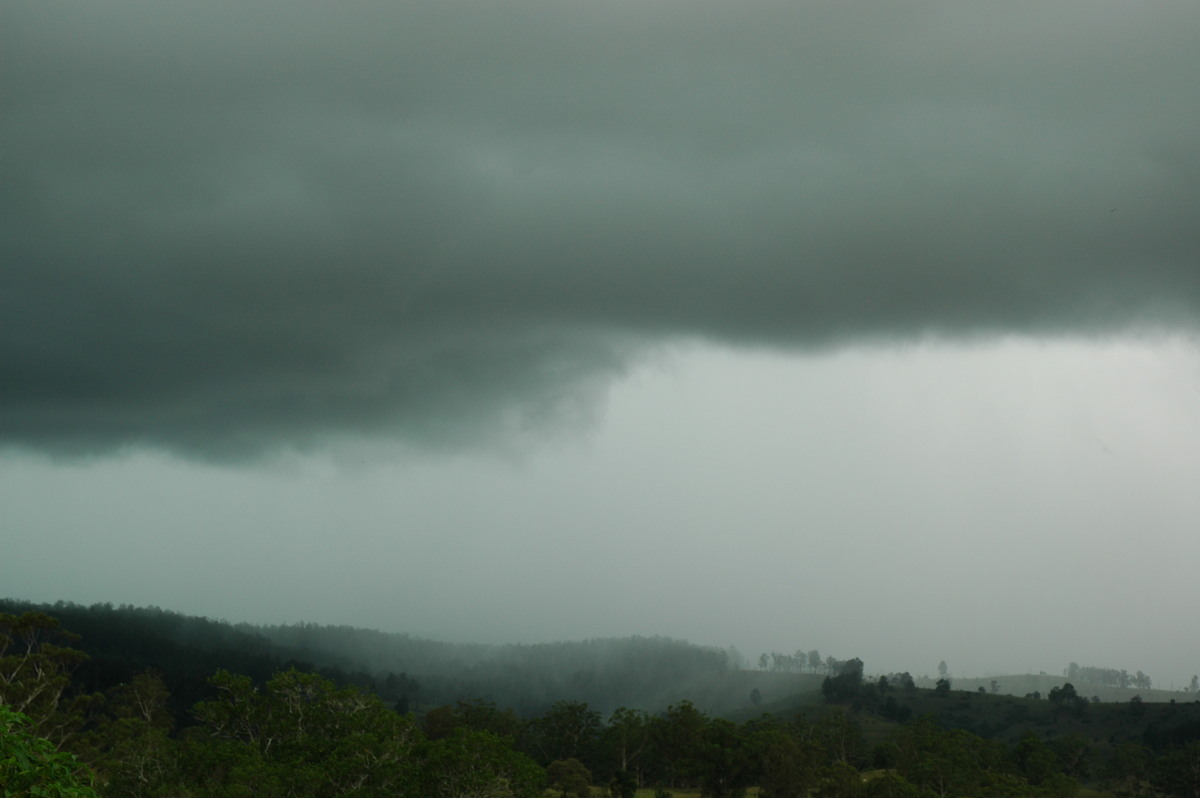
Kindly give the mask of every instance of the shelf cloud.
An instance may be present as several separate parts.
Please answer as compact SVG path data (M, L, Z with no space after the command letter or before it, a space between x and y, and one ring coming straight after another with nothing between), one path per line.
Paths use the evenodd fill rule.
M838 4L805 2L338 2L74 3L40 0L7 4L0 44L0 204L0 445L71 455L147 445L213 459L250 457L343 435L386 435L425 446L463 446L526 429L572 423L625 368L656 347L685 339L802 350L868 342L997 336L1088 336L1195 327L1200 318L1199 6L1172 2Z

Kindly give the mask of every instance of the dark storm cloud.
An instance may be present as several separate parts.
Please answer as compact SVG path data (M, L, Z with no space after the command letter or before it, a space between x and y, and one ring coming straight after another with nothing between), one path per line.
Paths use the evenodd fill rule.
M2 283L0 289L0 437L10 444L75 452L146 443L222 457L315 442L328 433L389 431L409 439L458 442L560 418L645 346L685 336L788 347L931 335L1082 333L1193 324L1200 318L1200 8L1193 3L1084 3L348 2L66 3L8 2L3 13Z

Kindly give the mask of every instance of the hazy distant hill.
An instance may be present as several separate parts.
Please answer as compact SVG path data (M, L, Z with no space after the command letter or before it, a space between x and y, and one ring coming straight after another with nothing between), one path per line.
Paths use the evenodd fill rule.
M352 627L305 624L260 627L241 624L237 628L266 637L276 645L321 665L352 666L374 673L403 672L420 683L415 699L422 705L447 703L463 698L481 698L516 710L521 714L539 714L557 700L584 701L604 714L622 706L657 709L669 702L701 694L723 697L725 692L717 686L729 670L725 651L696 645L664 637L635 637L538 644L453 644Z
M575 759L603 785L622 771L636 742L639 779L659 785L674 778L681 751L701 768L684 777L716 796L710 774L743 780L741 785L829 783L841 772L855 788L892 770L888 794L918 794L909 779L930 779L925 794L994 794L1072 795L1080 782L1124 794L1177 795L1178 777L1200 765L1200 700L1155 703L1136 695L1122 702L1100 702L1046 674L946 681L922 688L908 673L870 677L859 659L825 659L825 670L729 668L726 652L666 638L628 638L531 645L458 645L348 627L307 624L263 627L186 616L157 608L33 604L0 599L0 612L17 614L38 609L84 637L78 642L57 633L42 619L0 623L17 640L42 640L34 662L64 662L49 643L80 647L92 657L76 671L77 687L108 695L50 707L48 729L68 729L99 773L114 773L112 794L126 795L122 767L140 775L148 756L167 765L161 794L176 794L181 778L195 781L197 794L210 794L213 763L228 762L231 750L257 770L225 773L235 784L273 784L277 766L311 786L317 771L334 780L355 762L379 763L385 757L361 755L362 745L416 739L414 751L388 761L432 761L430 777L443 784L448 752L462 751L470 769L487 756L521 754L534 774ZM398 708L430 711L404 718L307 673L285 672L262 690L246 689L290 665L373 690ZM206 679L220 667L251 677L225 677L220 697ZM323 772L310 769L331 751L348 753ZM286 765L261 766L269 751L290 751ZM619 705L647 709L650 713L621 713L606 725L605 717ZM331 747L353 717L365 725ZM167 700L179 734L163 735L172 726L160 702ZM148 668L163 676L129 681L132 675ZM929 760L947 768L928 774L921 763ZM1030 695L1003 694L1031 687ZM29 687L13 677L18 692Z
M206 679L221 667L263 681L277 671L292 666L313 670L313 663L259 635L221 621L184 615L154 607L114 606L110 604L79 605L67 602L40 604L12 599L0 599L0 612L14 614L37 610L57 618L63 628L81 637L73 646L87 653L90 658L73 675L86 692L101 691L130 680L135 673L150 669L160 672L170 688L172 703L181 718L192 704L211 693Z
M999 694L1021 696L1036 692L1044 696L1049 694L1050 690L1070 682L1080 694L1087 698L1098 697L1102 703L1127 702L1136 695L1146 702L1166 703L1172 701L1191 700L1198 697L1181 690L1151 689L1094 684L1081 680L1070 680L1061 675L1042 674L1016 674L952 680L954 689L976 691L981 687L991 693L991 682L996 681Z
M662 637L637 637L528 645L454 644L346 626L295 625L260 626L188 616L154 607L33 603L3 598L0 612L41 611L59 618L64 628L82 635L78 646L92 657L77 675L90 691L128 680L135 672L151 667L163 673L181 705L188 706L205 693L205 679L220 667L263 680L279 669L295 665L370 689L404 709L435 706L465 699L482 699L525 715L539 715L557 700L582 701L604 714L622 706L656 711L685 698L716 714L747 704L753 686L727 665L726 651Z
M821 674L738 669L729 665L725 651L663 637L636 637L527 645L455 644L353 627L309 624L261 626L189 616L155 607L34 603L0 598L0 612L19 613L36 609L59 618L64 628L82 635L78 646L92 657L75 675L87 690L100 690L130 679L135 672L152 667L163 674L180 709L207 695L207 679L220 667L264 681L277 671L293 665L374 691L402 710L418 710L469 699L488 701L528 717L544 713L556 700L579 701L606 715L621 705L655 712L686 699L707 713L747 718L768 711L784 717L820 700ZM1066 681L1062 676L1029 674L953 680L954 693L961 696L983 689L990 694L994 680L998 699L1038 692L1043 698ZM1136 694L1146 703L1194 700L1194 694L1081 684L1075 686L1082 698L1127 703ZM941 702L926 709L945 709ZM992 717L987 724L1003 725Z

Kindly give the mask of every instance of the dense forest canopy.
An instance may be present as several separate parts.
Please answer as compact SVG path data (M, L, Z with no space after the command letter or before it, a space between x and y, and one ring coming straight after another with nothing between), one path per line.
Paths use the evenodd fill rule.
M237 627L151 608L61 605L38 609L7 600L0 607L0 782L30 791L50 785L69 796L290 795L497 796L589 795L597 785L615 798L654 788L659 796L685 789L715 798L743 796L752 786L762 798L814 796L936 796L973 794L1060 797L1077 795L1082 784L1117 795L1200 796L1200 701L1095 703L1069 682L1053 687L1045 698L954 688L947 672L934 689L922 689L908 673L869 675L861 659L826 657L824 677L806 676L816 689L765 700L758 685L745 694L741 712L717 715L684 698L653 707L600 709L569 690L592 690L616 673L632 678L639 663L660 663L639 685L680 673L731 676L724 653L655 637L539 646L458 646L341 627ZM438 690L489 684L490 674L511 671L496 690L552 685L560 696L532 712L465 694L439 703L423 700L427 689L410 673L372 671L409 651L425 653L412 661L419 669L456 661L456 671ZM594 679L560 676L589 663ZM338 661L327 647L342 645Z

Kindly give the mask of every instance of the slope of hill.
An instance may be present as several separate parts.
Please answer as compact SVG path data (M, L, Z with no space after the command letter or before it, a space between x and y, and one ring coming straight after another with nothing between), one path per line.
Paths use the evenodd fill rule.
M1130 742L1162 750L1200 739L1200 700L1153 702L1138 699L1096 703L1070 689L1063 691L1061 676L1050 699L1045 693L1039 698L955 689L943 691L921 687L880 689L868 680L855 694L833 703L845 707L872 744L885 738L897 725L928 714L945 729L961 729L984 738L1014 745L1030 730L1045 739L1076 740L1103 751ZM807 691L756 709L732 713L731 719L742 722L752 719L760 709L766 709L779 718L819 715L829 705L818 692Z
M525 716L539 715L559 700L585 702L604 715L622 706L656 711L685 698L716 714L748 703L752 686L744 685L727 665L725 651L662 637L638 637L529 645L453 644L352 627L303 624L284 626L256 626L188 616L160 609L98 604L87 607L68 603L39 604L3 598L0 611L15 614L35 610L58 618L64 628L81 635L77 646L92 658L76 674L87 690L103 690L149 667L161 672L181 706L188 706L206 695L206 678L221 667L263 681L276 671L293 665L372 690L403 709L431 707L469 698L489 701Z
M1045 696L1053 689L1070 682L1080 694L1089 699L1096 697L1102 703L1127 702L1137 695L1145 702L1168 703L1173 700L1180 701L1190 701L1199 696L1180 690L1173 691L1162 689L1126 687L1089 683L1082 680L1072 680L1060 675L1041 674L1013 674L976 678L952 679L953 688L977 692L981 687L988 692L993 692L991 683L996 682L996 693L1007 695L1024 696L1035 692Z

